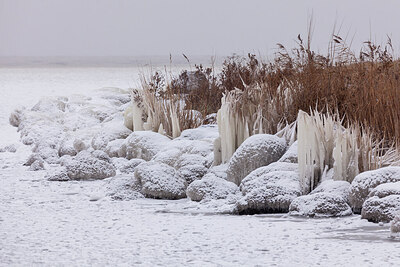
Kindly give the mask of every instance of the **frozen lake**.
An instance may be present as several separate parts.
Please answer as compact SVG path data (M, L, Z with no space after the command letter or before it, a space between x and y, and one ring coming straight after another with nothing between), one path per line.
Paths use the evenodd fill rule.
M33 265L64 266L102 266L106 265L129 266L135 265L186 266L309 266L313 265L330 266L339 265L348 266L397 265L400 261L400 243L389 238L389 224L379 225L366 222L358 216L329 219L306 219L289 217L283 214L275 215L236 216L196 213L186 208L188 200L168 201L145 199L130 201L113 201L107 197L95 202L89 201L90 195L105 186L109 180L84 182L79 181L63 182L50 182L44 179L44 171L30 172L23 165L31 149L19 143L18 132L8 124L9 113L17 106L31 106L43 96L53 95L90 94L91 90L107 87L136 87L141 68L0 68L0 146L18 142L17 153L0 153L0 266L29 266Z

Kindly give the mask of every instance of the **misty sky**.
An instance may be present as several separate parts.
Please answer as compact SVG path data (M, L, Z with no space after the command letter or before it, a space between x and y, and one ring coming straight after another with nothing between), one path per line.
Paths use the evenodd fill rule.
M341 34L344 38L348 34L349 43L354 36L353 48L358 50L362 42L371 37L378 42L384 42L387 34L391 36L397 52L400 46L400 18L398 14L400 9L400 1L396 0L387 1L347 0L326 1L322 0L308 1L273 1L249 0L245 1L225 0L144 0L140 1L130 0L0 0L0 56L122 56L184 54L193 55L222 55L251 52L269 54L276 48L276 43L292 46L298 33L305 35L307 28L307 20L313 12L314 26L313 47L325 52L335 21L338 29L342 24Z

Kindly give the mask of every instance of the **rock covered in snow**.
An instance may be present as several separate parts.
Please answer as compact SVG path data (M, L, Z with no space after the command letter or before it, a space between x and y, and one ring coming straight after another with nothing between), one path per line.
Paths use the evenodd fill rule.
M399 238L400 236L400 213L397 213L397 214L391 222L391 228L390 226L391 233L391 237L394 238Z
M14 144L10 144L12 145L8 145L0 148L0 153L5 152L15 153L17 150L16 145Z
M50 181L69 181L70 179L67 173L67 171L65 167L59 167L61 168L52 169L54 170L49 170L47 174L45 175L45 179L49 180Z
M350 207L343 198L339 195L334 194L330 193L319 192L314 194L304 195L297 198L292 201L289 208L290 215L298 216L319 217L332 217L347 216L352 214L352 211Z
M116 173L114 165L112 164L108 155L101 151L96 151L90 152L86 151L82 151L77 154L77 156L71 159L66 161L64 165L66 168L68 176L72 179L84 180L89 179L103 179L109 177L115 176Z
M31 165L30 164L29 171L36 171L43 170L45 169L44 162L43 160L38 160L34 161Z
M220 178L210 172L209 174L205 175L201 180L197 180L189 185L186 191L187 196L193 201L198 201L214 199L223 199L227 198L231 194L237 194L239 191L237 186L233 183Z
M181 134L176 140L211 140L213 143L214 139L215 139L219 137L218 126L216 125L203 125L199 127L194 129L190 129L184 130Z
M115 140L118 139L124 139L128 137L132 132L132 131L122 125L120 125L120 121L112 121L102 124L102 128L101 131L94 136L91 142L92 147L96 150L105 150L107 146L110 142Z
M276 171L270 172L268 171L264 172L257 169L248 175L243 181L240 187L243 196L236 204L237 211L241 214L268 213L288 212L290 204L294 199L301 195L301 191L298 173L293 171Z
M74 140L71 138L65 138L61 143L59 148L58 151L58 155L61 157L65 155L75 156L78 153L74 146Z
M124 152L119 153L128 159L137 158L143 159L149 161L171 141L168 137L154 132L148 131L136 131L129 135L125 142L120 149Z
M346 181L324 180L326 181L321 182L310 194L324 193L333 194L333 195L342 197L345 202L349 204L349 191L350 183Z
M123 164L122 165L119 169L121 173L132 174L133 174L136 167L140 164L145 162L145 160L139 159L132 159Z
M186 197L186 190L187 184L185 180L176 176L176 172L174 168L168 165L161 163L151 161L143 163L136 167L134 173L137 180L141 187L141 191L145 196L153 198L166 199L178 199Z
M243 178L247 176L252 171L258 168L279 160L286 151L286 144L285 140L274 135L262 134L258 134L250 137L244 141L238 149L237 149L228 163L227 176L228 181L234 182L235 184L239 185Z
M177 177L178 177L185 180L186 181L188 185L195 181L200 179L206 174L208 170L204 165L200 164L196 164L194 165L186 165L182 167L180 167L178 171L176 173Z
M133 175L117 175L108 182L106 186L106 196L110 197L114 200L133 200L145 197L140 193L140 186L137 181Z
M361 214L362 218L375 223L382 222L389 222L394 219L394 218L400 211L400 195L390 195L379 199L378 195L367 199L363 204Z
M297 163L298 163L298 141L295 141L288 149L285 153L278 161L280 162Z
M378 196L376 197L382 198L391 195L400 195L400 180L399 182L391 183L387 183L381 184L376 187L372 190L368 196L369 197Z
M125 139L115 139L117 140L110 141L107 145L105 149L105 152L111 157L119 157L121 149L121 148L125 142Z
M363 172L356 176L351 184L350 188L349 201L354 213L360 213L363 203L374 188L381 184L400 181L400 167L394 167L386 167L375 170Z
M10 114L9 121L10 124L15 127L19 127L20 124L23 118L23 114L24 110L25 109L20 108L16 109Z

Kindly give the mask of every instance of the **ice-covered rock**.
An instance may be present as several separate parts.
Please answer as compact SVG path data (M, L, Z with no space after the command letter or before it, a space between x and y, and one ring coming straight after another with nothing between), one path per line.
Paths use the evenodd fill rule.
M27 160L24 164L26 166L31 166L34 162L39 160L43 162L43 158L38 154L36 153L34 153L30 155Z
M244 141L238 149L237 149L228 163L227 176L228 181L234 182L235 184L239 185L243 178L247 176L252 171L258 168L279 160L286 151L286 144L285 140L274 135L262 134L258 134L250 137Z
M92 147L96 150L105 150L108 144L112 141L118 139L124 139L128 137L132 132L132 131L122 125L121 125L113 123L111 125L107 127L103 127L101 131L93 137L92 141L91 142Z
M179 140L207 140L207 139L212 141L217 138L218 138L219 134L217 125L203 125L199 127L194 129L190 129L184 130L178 138L175 139Z
M298 163L298 141L295 141L288 149L285 153L278 161L280 162L297 163Z
M188 187L186 191L187 196L193 201L198 201L214 199L222 199L226 198L231 194L237 194L239 191L237 185L233 183L220 178L210 172L209 174L205 175L201 180L197 180L191 183Z
M105 149L105 152L111 157L118 157L120 153L122 145L124 144L125 140L126 139L115 139L117 140L110 141L107 145Z
M133 200L145 197L140 193L140 186L137 181L133 175L117 175L108 182L106 186L106 196L108 196L115 200Z
M310 194L324 193L333 194L333 195L342 197L345 202L349 204L349 191L350 183L346 181L324 180L326 181L321 182Z
M83 140L79 138L76 138L73 142L73 146L74 148L77 152L78 153L82 151L87 150L89 148L89 144L87 143Z
M10 124L15 127L19 127L20 124L23 118L23 115L24 109L21 108L17 108L10 114L9 121Z
M0 153L5 152L15 153L17 150L17 148L15 144L10 144L12 145L7 145L3 147L0 147Z
M67 171L65 167L60 167L62 168L58 168L51 170L50 169L46 175L45 174L45 179L49 180L50 181L69 181L70 179L68 175L67 176Z
M65 155L75 156L78 153L74 146L74 140L71 138L65 138L61 143L59 148L58 151L58 155L61 157Z
M116 173L114 165L110 161L108 155L101 151L94 151L91 153L87 151L81 151L78 155L70 160L66 161L65 165L67 172L68 176L72 179L103 179L109 177L115 176Z
M30 171L36 171L43 170L45 169L44 162L44 161L39 159L37 160L36 160L30 165L29 170Z
M222 179L227 180L227 173L228 164L220 164L222 165L212 166L208 171L208 173L212 173L213 174L217 177Z
M139 158L148 161L150 160L170 142L169 138L163 135L154 132L148 131L136 131L129 135L125 142L120 149L124 152L119 153L123 156L125 154L126 159Z
M289 208L290 215L298 216L319 217L332 217L347 216L352 214L352 211L350 207L343 198L339 195L334 194L330 193L319 192L314 194L304 195L297 198L292 201Z
M378 186L373 189L372 190L368 196L369 197L378 196L376 197L382 198L391 195L400 195L400 180L399 182L391 183L386 183L378 185Z
M394 167L386 167L375 170L369 171L364 172L356 176L351 184L350 188L349 201L354 213L361 213L361 209L364 202L367 198L371 191L376 187L381 184L400 181L400 167Z
M175 169L171 166L153 161L149 161L141 164L135 168L135 177L138 181L141 187L141 192L147 197L165 199L178 199L186 197L186 190L187 184L185 180L175 175L176 173Z
M382 222L389 222L394 219L394 218L400 211L400 195L391 195L381 198L376 196L369 198L364 202L362 206L361 217L375 223Z
M193 181L201 179L207 172L209 170L203 165L199 164L196 164L192 165L186 165L178 169L176 173L177 177L178 177L185 180L189 186Z
M146 161L142 159L132 159L130 160L129 160L119 168L119 169L121 173L134 174L134 171L137 166L142 163Z
M246 182L245 182L240 185L240 189L243 195L243 196L236 204L237 211L241 214L266 213L271 213L288 212L290 204L294 199L301 195L301 191L298 173L293 171L284 171L262 172L257 169L248 175L253 177L245 177Z
M394 218L391 222L391 228L390 226L391 233L391 237L394 238L399 238L400 236L400 211Z
M253 171L243 179L240 185L240 187L249 187L253 180L261 176L263 176L269 173L279 171L288 171L297 173L297 177L298 175L298 164L293 163L281 162L275 162L265 166L261 167Z

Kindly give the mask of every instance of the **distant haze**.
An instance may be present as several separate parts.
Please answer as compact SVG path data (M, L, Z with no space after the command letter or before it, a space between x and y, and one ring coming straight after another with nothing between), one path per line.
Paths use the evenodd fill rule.
M363 42L371 37L379 43L385 42L387 33L392 38L397 52L400 44L400 1L396 0L389 1L347 0L326 1L322 0L306 1L227 0L140 0L0 0L0 56L60 56L64 57L77 56L101 56L108 57L119 56L182 55L216 55L221 56L236 53L242 54L249 52L265 55L273 53L277 42L292 47L296 37L300 32L305 37L307 30L307 21L313 13L314 26L313 47L325 52L334 24L339 29L342 37L346 37L349 43L353 38L353 48L358 50Z

